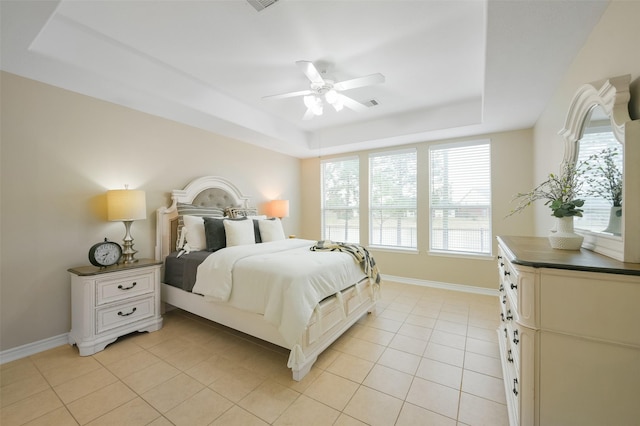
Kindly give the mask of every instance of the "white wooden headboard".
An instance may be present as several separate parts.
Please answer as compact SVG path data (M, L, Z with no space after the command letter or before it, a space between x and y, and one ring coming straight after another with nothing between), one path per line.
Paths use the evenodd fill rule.
M177 203L187 203L201 206L225 208L232 207L248 208L249 198L241 193L235 185L223 178L215 176L205 176L193 180L183 189L172 190L172 206L158 208L156 212L156 236L155 259L162 262L168 254L175 250L175 244L177 225Z

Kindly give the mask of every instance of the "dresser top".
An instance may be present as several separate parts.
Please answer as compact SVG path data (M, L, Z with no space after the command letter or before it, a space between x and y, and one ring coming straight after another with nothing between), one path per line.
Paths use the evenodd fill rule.
M503 248L507 250L512 262L519 265L543 268L561 269L630 275L640 275L640 264L621 262L614 259L585 249L577 250L568 250L552 249L547 238L543 237L532 237L498 236L497 238Z

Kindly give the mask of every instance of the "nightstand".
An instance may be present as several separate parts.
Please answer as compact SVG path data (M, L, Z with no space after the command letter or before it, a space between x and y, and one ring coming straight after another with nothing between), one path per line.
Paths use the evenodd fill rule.
M119 337L135 331L145 331L152 332L162 328L162 318L160 314L160 272L162 263L151 259L140 259L137 263L117 265L104 268L85 266L69 269L71 276L72 314L72 328L69 334L69 343L77 345L81 356L91 355L102 350Z

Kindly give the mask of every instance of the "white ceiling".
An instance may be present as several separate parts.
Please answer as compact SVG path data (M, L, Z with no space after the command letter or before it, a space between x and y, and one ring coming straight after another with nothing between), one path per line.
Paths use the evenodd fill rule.
M568 67L607 5L609 0L582 1L558 0L488 0L389 0L379 1L281 0L259 13L244 0L174 1L0 1L2 33L1 68L6 71L302 158L343 152L531 127L536 121ZM301 120L306 109L301 97L266 101L263 96L308 89L310 83L294 62L300 60L313 61L327 78L339 81L381 72L387 78L383 84L350 90L344 93L362 103L374 98L379 104L362 112L325 108L325 114L308 121Z

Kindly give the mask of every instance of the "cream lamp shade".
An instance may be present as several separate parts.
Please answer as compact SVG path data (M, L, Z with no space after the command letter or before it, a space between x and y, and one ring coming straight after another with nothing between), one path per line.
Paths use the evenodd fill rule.
M130 230L133 220L139 220L146 219L146 201L145 192L140 190L131 190L126 189L122 190L111 190L107 192L107 219L110 221L122 221L125 226L125 236L123 240L122 262L126 264L133 263L138 261L135 257L136 250L133 249L133 239L131 236Z
M111 190L107 192L107 217L109 221L129 221L146 219L146 203L145 192L140 190L131 190L125 189L123 190Z
M274 217L281 218L289 216L289 200L273 200L267 204L267 215Z

